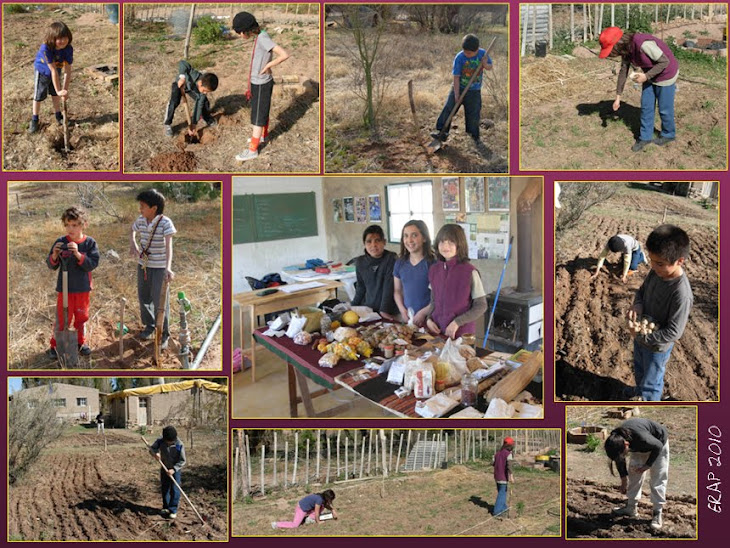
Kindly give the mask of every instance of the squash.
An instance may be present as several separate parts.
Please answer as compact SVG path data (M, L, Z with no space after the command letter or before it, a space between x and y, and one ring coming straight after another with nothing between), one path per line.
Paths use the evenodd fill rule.
M535 352L518 368L509 373L495 385L490 389L486 396L488 402L495 398L501 399L508 403L512 401L517 395L525 389L540 369L543 363L543 351Z

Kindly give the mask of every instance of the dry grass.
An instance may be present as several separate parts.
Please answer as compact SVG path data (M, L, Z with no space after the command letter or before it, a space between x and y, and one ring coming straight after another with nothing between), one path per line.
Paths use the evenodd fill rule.
M46 268L44 261L55 239L64 234L59 217L64 209L79 202L75 183L15 183L9 187L9 251L9 314L8 363L11 368L56 368L57 364L44 357L51 333L56 300L55 288L57 273ZM136 344L133 335L141 328L136 293L136 261L128 255L130 225L137 215L136 193L151 185L143 183L104 183L105 193L121 218L105 214L99 205L88 209L90 220L86 233L97 241L103 258L93 274L94 287L91 299L91 317L87 324L87 335L94 352L91 360L83 367L102 368L132 367L137 369L150 366L149 345ZM171 308L170 319L171 341L177 338L179 317L175 294L182 290L195 306L188 319L194 350L198 349L221 308L220 201L205 200L195 203L177 203L168 201L165 212L174 222L178 232L174 239L173 271L177 274L171 288ZM127 298L125 324L130 328L124 362L118 364L117 342L114 334L119 317L119 296ZM220 334L202 363L204 368L220 369ZM163 360L163 368L178 368L179 360L170 349ZM114 260L105 254L111 250L117 251L121 260Z

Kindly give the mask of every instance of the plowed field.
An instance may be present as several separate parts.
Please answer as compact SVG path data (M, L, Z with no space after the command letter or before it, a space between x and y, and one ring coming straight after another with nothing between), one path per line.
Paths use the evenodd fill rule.
M10 489L8 511L8 536L14 540L224 540L227 536L227 478L224 447L216 452L200 437L196 437L194 449L187 448L188 465L182 470L182 487L205 520L207 525L202 525L189 505L181 498L177 520L168 520L160 516L159 467L147 453L139 436L127 431L115 431L106 433L107 451L104 451L104 438L92 431L64 436L47 449L20 482Z
M556 369L556 396L570 400L613 401L623 399L623 388L634 386L632 358L633 343L627 329L625 315L633 302L633 296L650 270L644 265L623 285L620 280L621 260L618 254L610 254L605 264L611 274L602 273L594 282L590 278L599 255L609 238L617 233L633 235L643 243L653 228L661 224L665 206L668 210L666 221L688 230L691 242L691 252L685 268L694 296L694 305L684 334L675 345L666 369L664 399L685 401L716 400L718 376L718 244L717 211L704 209L690 200L650 190L648 185L637 184L623 189L609 201L588 211L577 226L556 237L555 311Z

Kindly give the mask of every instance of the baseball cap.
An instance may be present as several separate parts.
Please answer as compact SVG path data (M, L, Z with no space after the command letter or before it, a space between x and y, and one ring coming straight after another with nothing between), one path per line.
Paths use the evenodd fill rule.
M504 444L511 445L513 446L515 442L514 443L514 439L510 437L506 437L504 440Z
M599 42L601 46L601 50L599 56L601 58L606 58L612 50L615 44L619 41L623 34L623 31L617 27L608 27L602 31L599 37Z
M245 12L239 12L234 18L232 23L232 27L235 32L238 33L246 32L258 25L258 24L255 18L251 13Z

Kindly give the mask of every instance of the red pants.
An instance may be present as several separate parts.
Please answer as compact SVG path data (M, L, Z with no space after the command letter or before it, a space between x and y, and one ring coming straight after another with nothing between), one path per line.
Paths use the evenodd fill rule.
M89 320L90 292L84 293L68 293L68 317L67 326L73 325L77 332L78 345L85 344L85 323ZM61 330L60 328L63 324L63 296L61 292L57 292L57 311L56 320L54 326L54 333ZM53 334L50 341L51 348L56 348L56 341Z

